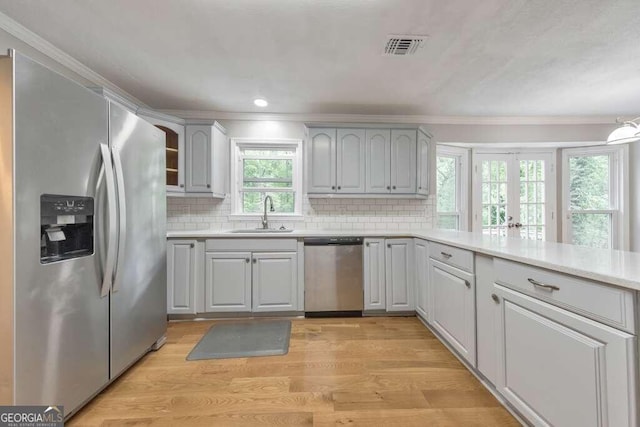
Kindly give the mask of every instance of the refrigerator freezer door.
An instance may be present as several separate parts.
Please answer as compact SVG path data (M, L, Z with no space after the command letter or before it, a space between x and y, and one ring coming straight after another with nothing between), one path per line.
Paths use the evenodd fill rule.
M96 197L96 186L101 163L99 143L108 141L107 102L99 96L17 53L14 57L15 65L15 234L15 404L64 405L66 414L71 413L108 383L109 325L109 298L101 298L100 291L102 272L100 246L97 241L101 237L98 226L94 223L95 251L93 255L45 264L40 263L41 230L40 225L40 196L44 194ZM99 219L99 212L95 212L94 219Z
M116 105L110 104L110 138L118 191L120 228L115 277L111 298L111 379L117 376L147 351L166 331L166 218L165 149L163 133L152 125Z

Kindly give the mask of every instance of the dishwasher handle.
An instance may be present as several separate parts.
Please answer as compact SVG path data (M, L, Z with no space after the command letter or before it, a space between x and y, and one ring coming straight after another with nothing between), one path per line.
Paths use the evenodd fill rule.
M311 238L304 238L304 246L359 246L363 245L363 237L313 237Z

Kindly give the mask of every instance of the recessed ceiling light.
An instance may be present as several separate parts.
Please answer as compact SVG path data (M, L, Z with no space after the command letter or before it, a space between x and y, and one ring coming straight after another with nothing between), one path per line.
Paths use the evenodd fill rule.
M259 107L264 107L268 106L268 102L264 99L260 98L258 98L254 100L254 104Z

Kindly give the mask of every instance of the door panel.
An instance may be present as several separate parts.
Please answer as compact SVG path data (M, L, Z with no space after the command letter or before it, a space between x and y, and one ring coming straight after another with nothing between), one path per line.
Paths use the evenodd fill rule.
M385 252L384 239L375 239L365 238L364 259L364 297L365 299L364 310L386 310Z
M385 259L386 267L386 285L387 311L411 311L415 309L414 288L412 262L413 264L413 243L412 239L385 239L386 247Z
M297 253L254 253L252 274L253 280L253 300L252 304L254 312L267 311L295 311L297 306Z
M108 382L109 328L109 298L100 298L103 253L99 244L103 202L96 194L97 177L101 164L99 143L108 143L107 102L99 96L15 52L14 57L15 64L14 121L15 143L14 147L15 223L15 289L14 293L15 335L15 386L14 395L16 404L64 405L68 414ZM40 198L41 194L50 194L95 197L94 233L95 255L40 265ZM12 346L11 342L3 342L2 346Z
M114 104L110 104L110 140L115 165L118 156L122 165L122 181L118 181L120 224L126 223L126 228L119 235L117 268L111 298L111 378L115 377L147 351L166 331L167 284L166 245L166 215L165 150L163 133L152 125Z
M416 310L426 321L427 317L427 294L428 280L427 276L428 270L428 258L427 243L424 241L417 241L415 243L415 268L416 274L415 278L416 296Z
M417 165L416 156L416 130L391 130L391 193L416 193L416 179L417 181L416 170Z
M366 159L365 163L366 173L366 193L389 193L391 189L391 133L389 129L366 129Z
M426 135L421 132L418 132L418 138L417 157L418 165L417 169L418 177L418 184L417 193L427 195L430 191L430 181L429 176L430 169L429 143L430 139Z
M211 154L212 150L211 143L211 126L187 126L186 131L186 152L187 156L186 169L186 188L187 192L211 192Z
M307 151L308 171L308 193L330 193L336 191L336 129L323 129L310 129L309 142L309 146Z
M206 270L205 275L205 312L246 312L251 311L251 252L210 252L205 255Z
M337 191L345 193L364 193L365 189L365 133L364 129L338 129L337 134Z
M195 271L196 267L195 246L195 241L189 240L171 240L168 244L168 250L167 257L168 261L167 294L167 305L168 313L176 314L178 313L191 314L195 313Z
M511 193L508 187L511 168L510 155L504 154L478 154L475 159L474 224L474 230L493 236L506 236L510 234L509 224L513 218L511 203Z

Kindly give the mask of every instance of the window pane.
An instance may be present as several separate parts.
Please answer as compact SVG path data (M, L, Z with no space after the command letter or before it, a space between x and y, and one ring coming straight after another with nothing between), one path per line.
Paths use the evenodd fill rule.
M293 213L295 204L294 203L295 197L293 191L289 192L272 192L246 191L241 193L243 204L243 213L262 213L264 209L264 198L268 195L272 197L275 213ZM268 213L269 211L269 204L267 204Z
M443 214L438 216L438 222L437 227L441 229L445 229L456 230L458 229L458 214L452 215L447 215Z
M609 155L597 155L591 156L570 157L569 162L570 186L570 209L579 210L610 209L610 182L609 159Z
M243 149L242 152L244 155L259 156L276 156L291 155L295 154L295 150L285 149L269 149L265 150L253 149Z
M456 157L451 157L437 156L437 212L457 212L456 181L457 174L456 171Z
M289 159L276 160L272 159L243 159L243 187L292 187L293 183L293 160Z
M597 214L581 213L581 214L571 214L572 234L572 239L571 243L578 245L608 249L611 247L611 222L612 218L611 214Z

